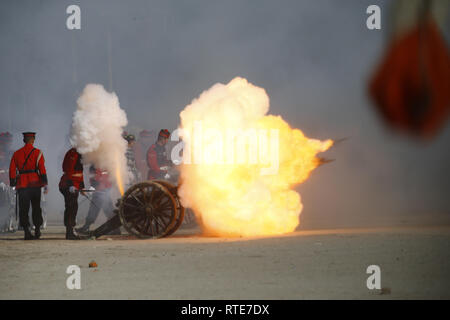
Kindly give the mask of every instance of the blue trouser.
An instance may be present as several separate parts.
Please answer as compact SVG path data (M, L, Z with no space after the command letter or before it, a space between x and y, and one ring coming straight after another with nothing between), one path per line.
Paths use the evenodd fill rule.
M107 190L94 192L91 201L94 203L91 203L89 209L88 214L86 218L85 225L89 226L95 222L98 216L101 209L102 209L104 213L108 220L114 216L114 207L110 195L109 189Z

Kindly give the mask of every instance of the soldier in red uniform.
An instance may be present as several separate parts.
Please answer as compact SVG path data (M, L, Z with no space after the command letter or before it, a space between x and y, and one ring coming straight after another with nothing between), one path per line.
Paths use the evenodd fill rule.
M95 192L93 194L87 217L86 216L85 224L80 228L76 229L77 232L87 234L89 231L90 226L94 223L98 216L101 209L104 213L108 220L114 216L114 207L111 198L110 193L112 186L109 176L108 172L103 170L97 169L92 165L89 170L91 176L90 181L91 187L95 188ZM120 230L119 228L109 234L120 234Z
M170 132L166 129L162 129L159 133L158 138L155 144L151 145L147 152L147 164L149 168L148 175L148 179L164 179L168 172L169 167L171 164L167 157L166 152L165 146L167 143L170 136Z
M23 132L25 146L15 152L12 157L9 170L10 185L17 188L19 199L19 211L20 223L25 233L25 240L37 239L41 236L40 228L43 222L42 212L40 207L41 195L41 188L44 187L44 193L48 193L47 184L47 178L43 155L41 150L34 148L35 136L35 132ZM35 228L35 236L33 237L29 228L30 227L28 214L31 203L32 210L32 217Z
M65 203L64 220L64 224L66 227L66 240L77 240L81 239L72 231L76 224L76 217L78 209L78 197L80 192L83 193L84 185L82 158L81 154L77 152L76 148L71 148L65 155L62 167L63 171L63 175L60 180L59 187L60 192L63 194Z

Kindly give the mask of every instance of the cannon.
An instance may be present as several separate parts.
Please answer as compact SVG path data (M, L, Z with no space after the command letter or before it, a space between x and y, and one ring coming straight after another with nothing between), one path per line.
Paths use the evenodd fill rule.
M185 209L181 204L177 194L178 187L165 180L151 180L138 183L131 186L116 203L115 215L109 220L89 234L97 238L107 234L121 226L123 226L129 233L141 238L160 238L168 236L172 234L179 228L183 221L185 213Z

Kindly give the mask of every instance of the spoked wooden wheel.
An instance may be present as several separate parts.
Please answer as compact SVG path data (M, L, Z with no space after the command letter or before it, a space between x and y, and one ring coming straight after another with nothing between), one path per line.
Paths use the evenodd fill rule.
M177 222L178 210L178 205L171 193L164 185L153 181L147 181L133 185L128 189L122 198L119 208L119 216L123 226L130 233L142 238L160 238L168 235L171 230Z
M170 191L176 202L178 211L177 217L175 219L176 221L172 228L169 230L166 236L173 234L181 225L184 219L185 215L185 209L181 204L179 198L177 194L177 186L176 186L165 180L152 180L164 186Z

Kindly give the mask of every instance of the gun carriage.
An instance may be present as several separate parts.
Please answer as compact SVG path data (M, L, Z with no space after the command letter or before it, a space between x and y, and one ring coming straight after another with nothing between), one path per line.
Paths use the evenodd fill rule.
M138 183L131 186L117 202L114 217L112 218L96 229L90 234L97 238L110 232L118 227L123 226L129 233L141 238L160 238L168 236L172 234L179 228L183 221L185 213L185 209L181 204L177 194L177 187L169 182L164 180L151 180Z

